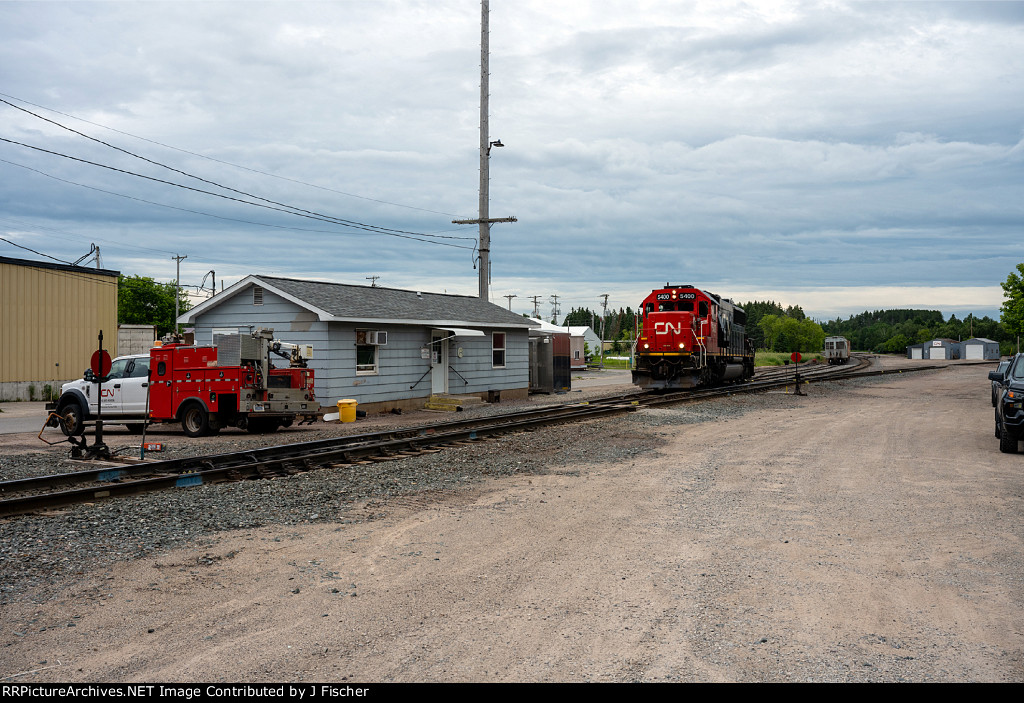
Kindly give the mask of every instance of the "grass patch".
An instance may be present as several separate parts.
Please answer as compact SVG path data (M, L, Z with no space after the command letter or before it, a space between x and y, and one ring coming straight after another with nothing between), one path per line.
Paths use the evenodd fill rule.
M604 368L623 369L627 369L631 368L629 359L620 359L606 358L604 361Z

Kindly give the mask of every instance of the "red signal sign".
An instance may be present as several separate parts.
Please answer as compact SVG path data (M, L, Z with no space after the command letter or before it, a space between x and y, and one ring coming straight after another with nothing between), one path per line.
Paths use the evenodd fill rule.
M112 362L109 353L105 350L97 350L91 357L90 367L94 375L98 377L106 376L110 371Z
M802 358L800 353L798 352L793 352L791 355L791 359L794 363L798 363L800 362Z

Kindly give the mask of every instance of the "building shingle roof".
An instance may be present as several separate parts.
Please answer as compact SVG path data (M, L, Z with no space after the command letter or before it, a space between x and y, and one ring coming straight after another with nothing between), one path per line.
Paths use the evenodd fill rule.
M440 323L500 327L528 328L535 325L528 319L477 297L421 292L399 289L252 275L227 291L224 299L247 289L252 285L261 285L319 313L321 318L333 321L388 321L411 324L423 323L436 324ZM217 296L189 312L202 312L217 305Z

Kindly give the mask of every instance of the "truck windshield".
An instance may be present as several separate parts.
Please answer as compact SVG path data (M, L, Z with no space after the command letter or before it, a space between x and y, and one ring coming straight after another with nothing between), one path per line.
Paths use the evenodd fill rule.
M1011 371L1010 376L1013 380L1024 380L1024 355L1018 355L1015 363Z

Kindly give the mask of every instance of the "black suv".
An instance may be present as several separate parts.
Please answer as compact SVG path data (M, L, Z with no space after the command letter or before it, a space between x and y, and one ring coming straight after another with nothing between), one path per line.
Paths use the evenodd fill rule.
M1007 453L1017 453L1019 441L1024 437L1024 353L1018 353L1011 358L1005 376L1000 376L998 371L989 372L989 380L1002 382L1002 390L995 409L995 435L1000 441L1000 451Z
M989 373L989 378L991 382L991 404L994 408L1001 396L1008 368L1011 360L1004 360L999 362L997 370Z

